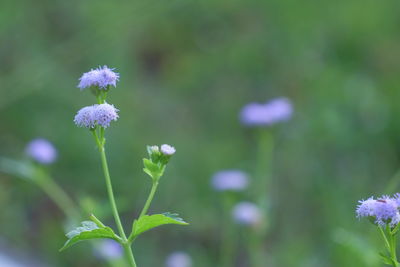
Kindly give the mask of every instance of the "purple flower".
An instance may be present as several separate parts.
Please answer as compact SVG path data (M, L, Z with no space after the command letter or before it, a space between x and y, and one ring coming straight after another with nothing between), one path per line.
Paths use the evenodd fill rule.
M116 84L119 79L119 74L114 72L113 69L108 68L107 66L103 66L93 70L93 69L88 72L83 74L78 85L78 89L79 88L82 90L89 87L94 86L98 86L100 90L105 90L109 87L107 86L112 86L116 87Z
M95 127L96 121L94 117L94 114L95 106L88 106L79 110L76 115L74 119L75 124L79 127L84 127L91 128Z
M293 108L291 103L288 99L284 98L277 98L264 104L256 103L251 103L243 107L243 108L240 114L240 119L243 124L247 126L269 126L279 122L288 120L292 117Z
M215 173L213 176L211 182L213 188L218 191L226 191L224 190L239 191L244 190L248 185L248 175L245 173L239 170L225 170Z
M191 267L192 265L192 260L190 256L186 253L184 252L178 251L169 255L166 261L166 267Z
M399 194L395 194L394 198L387 196L382 196L381 198L375 199L371 197L366 200L359 201L359 204L356 209L356 214L358 218L365 217L372 217L375 219L375 223L382 226L389 224L392 228L400 222L399 203L399 199L398 201Z
M36 161L42 164L50 164L52 163L56 160L57 156L57 151L55 148L52 143L45 139L41 138L37 138L37 139L32 140L26 147L25 151L27 155Z
M116 121L119 117L117 112L120 111L114 107L114 106L107 103L103 103L105 104L94 105L93 118L97 123L99 125L105 128L109 127L111 122L112 121Z
M374 210L376 202L377 201L372 198L374 197L371 197L366 200L360 200L359 203L361 203L357 206L356 210L357 218L365 217L374 216Z
M118 110L114 106L107 103L102 104L97 104L90 106L85 107L79 110L74 119L75 124L80 127L94 128L97 124L105 128L110 126L111 121L116 121L118 118Z
M247 225L256 225L260 223L262 217L261 212L257 205L253 203L249 202L240 202L234 207L233 212L232 214L235 221L240 224Z
M107 259L118 259L122 257L123 255L123 249L119 243L113 240L109 239L104 239L106 240L102 241L96 249L96 254L102 258Z
M165 155L169 156L173 155L176 151L177 150L173 147L167 144L163 144L162 146L161 144L161 152Z

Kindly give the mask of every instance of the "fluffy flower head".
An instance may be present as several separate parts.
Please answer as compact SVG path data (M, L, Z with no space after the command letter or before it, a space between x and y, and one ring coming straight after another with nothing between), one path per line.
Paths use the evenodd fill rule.
M190 256L186 253L184 252L178 251L169 255L167 259L166 260L166 267L192 267L192 260Z
M374 212L376 201L373 197L371 197L366 200L360 200L359 203L361 203L357 206L356 211L356 215L358 218L365 217L374 216Z
M260 223L262 217L261 212L257 205L253 203L249 202L240 202L234 207L233 212L233 217L236 222L240 224L247 225L256 225Z
M90 106L85 107L79 110L75 116L74 120L75 124L79 127L94 128L97 124L105 128L110 126L111 121L116 121L118 118L118 110L114 106L107 103L102 104L97 104Z
M115 121L119 118L118 113L119 110L114 107L114 106L107 103L103 103L105 104L94 105L93 118L96 122L99 125L105 128L109 127L111 122L111 121Z
M30 157L36 161L42 164L50 164L54 162L56 160L57 156L57 151L53 145L52 143L45 139L41 138L37 138L28 143L27 147L26 145L25 153Z
M277 98L264 104L258 103L251 103L243 107L243 108L240 114L240 119L243 124L247 126L269 126L279 122L288 120L292 117L293 109L291 102L285 98Z
M88 72L84 73L79 80L78 88L82 90L89 87L96 86L101 90L105 90L110 86L116 87L116 84L119 79L119 74L115 72L114 73L114 69L111 69L106 66L104 66L93 70L93 69Z
M95 121L94 114L95 106L88 106L79 110L75 116L74 120L75 124L79 127L93 128L96 124L96 119Z
M359 201L359 204L356 209L356 214L358 218L365 217L371 217L375 219L375 223L382 226L389 224L392 228L399 223L400 219L398 194L397 193L393 199L389 196L382 196L381 198L375 199L371 197L366 200Z
M211 184L214 189L218 191L226 191L224 190L238 191L245 190L248 185L248 175L245 173L239 170L223 170L225 171L221 171L214 174L211 180Z
M164 155L171 156L174 154L175 154L176 150L174 147L167 144L163 144L162 146L161 144L161 151Z

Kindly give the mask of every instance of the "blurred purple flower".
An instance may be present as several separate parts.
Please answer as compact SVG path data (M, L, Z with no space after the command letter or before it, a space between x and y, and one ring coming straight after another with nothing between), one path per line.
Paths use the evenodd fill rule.
M392 228L400 222L399 203L399 194L396 194L393 199L389 196L383 196L375 200L372 196L366 200L360 200L358 205L356 209L356 213L358 218L365 217L375 217L375 223L379 225L383 226L389 223Z
M106 90L108 86L112 86L116 87L116 84L119 79L119 74L114 72L113 69L108 68L107 66L103 66L93 70L93 69L88 72L83 74L78 85L78 89L79 88L82 90L89 87L93 86L97 86L100 88L98 89Z
M95 126L96 121L94 117L94 114L95 106L88 106L79 110L76 115L74 119L75 124L79 127L83 127L92 128Z
M109 239L104 239L106 240L102 241L96 249L96 254L98 254L101 258L108 259L117 259L122 257L123 255L123 249L119 243L113 240Z
M166 260L166 267L191 267L192 265L192 260L190 256L186 253L184 252L178 251L169 255L167 259Z
M169 156L173 155L176 151L177 150L173 147L167 144L163 144L162 146L161 144L161 152L165 155Z
M114 106L107 103L103 103L105 104L94 105L93 118L97 123L99 125L105 128L109 127L111 122L112 121L116 121L119 117L117 112L120 111L114 107Z
M235 191L240 191L246 189L248 185L248 181L249 179L247 174L239 170L223 170L225 171L220 171L214 174L211 181L212 186L215 190L220 191L224 191L228 190Z
M261 211L258 207L258 206L253 203L249 202L241 202L237 204L236 204L234 208L233 207L233 212L232 214L235 221L240 224L249 225L255 225L260 223L261 221L262 216L261 215Z
M57 156L57 151L53 145L52 143L45 139L41 138L37 138L28 143L27 147L26 145L25 153L30 157L36 161L42 164L50 164L54 162L56 160Z
M276 98L264 104L258 103L250 103L243 107L240 114L240 119L243 124L247 126L269 126L282 121L286 121L290 119L292 115L293 111L292 103L286 98Z

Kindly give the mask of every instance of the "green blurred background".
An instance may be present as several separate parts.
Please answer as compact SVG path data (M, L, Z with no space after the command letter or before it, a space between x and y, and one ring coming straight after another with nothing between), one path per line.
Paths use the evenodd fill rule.
M176 147L177 153L170 164L151 208L152 212L175 211L192 224L188 227L164 227L148 233L135 244L136 257L141 266L162 266L165 256L175 250L185 250L192 256L196 267L216 266L220 227L219 197L210 187L210 176L221 169L238 168L253 174L256 143L254 132L239 125L238 114L243 105L252 101L263 102L274 97L285 96L293 101L295 113L293 119L274 128L276 139L273 168L273 205L274 229L266 241L266 251L275 267L298 266L380 266L376 253L383 248L375 228L365 221L357 222L354 211L357 200L374 194L391 193L385 189L399 167L400 126L399 122L400 18L398 1L340 1L256 0L248 1L226 0L117 1L3 0L0 12L0 144L0 155L17 159L22 158L25 144L35 137L44 137L53 142L59 151L59 160L50 167L55 180L78 202L93 204L106 222L112 225L113 221L105 205L107 198L98 155L90 134L74 125L73 118L78 109L95 102L89 91L80 92L76 87L82 73L100 65L115 67L121 78L117 88L109 94L109 102L120 108L120 119L107 131L109 160L115 190L125 225L129 226L131 218L139 213L150 186L149 180L142 172L141 159L146 156L145 145L169 143ZM53 266L103 266L92 257L90 245L81 244L61 254L57 251L64 242L63 215L44 193L32 184L0 173L0 238L6 251L15 251Z

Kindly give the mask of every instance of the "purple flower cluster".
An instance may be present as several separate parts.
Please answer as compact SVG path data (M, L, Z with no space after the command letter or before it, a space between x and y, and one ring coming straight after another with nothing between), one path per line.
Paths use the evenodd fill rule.
M116 87L116 84L119 79L119 74L114 72L113 69L108 68L107 66L103 66L93 70L93 69L83 74L78 85L78 89L79 88L82 90L89 87L96 86L101 90L105 90L109 87L107 86L112 86Z
M258 103L250 103L243 107L240 114L240 119L243 124L247 126L269 126L282 121L286 121L290 119L292 115L293 111L292 103L286 98L276 98L264 104Z
M220 171L214 174L211 181L212 186L215 190L220 191L241 191L247 188L249 179L247 174L239 170L223 170L225 171Z
M50 164L54 162L56 160L57 156L57 151L53 145L52 143L45 139L41 138L37 138L28 143L27 147L26 145L25 153L30 157L36 161L42 164Z
M386 195L376 199L373 197L371 197L366 200L360 200L358 205L356 209L356 213L358 218L365 217L370 217L375 219L375 223L381 226L388 224L392 227L396 226L400 221L400 215L399 211L400 205L400 194L397 193L392 197Z
M90 106L85 107L79 110L76 115L74 119L75 124L79 127L93 128L97 125L101 126L105 128L109 127L111 122L117 120L119 116L118 115L118 111L114 106L107 103L102 104L97 104Z

